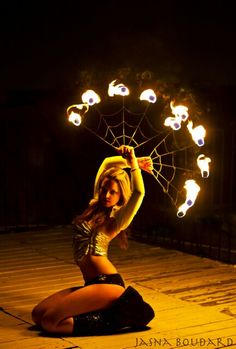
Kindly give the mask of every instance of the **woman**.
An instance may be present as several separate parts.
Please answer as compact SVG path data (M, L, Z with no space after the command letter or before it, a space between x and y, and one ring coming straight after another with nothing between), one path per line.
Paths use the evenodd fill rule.
M33 309L32 320L44 330L50 333L67 335L98 334L117 331L127 327L143 327L155 316L152 308L146 303L135 289L129 286L126 290L124 282L114 266L107 257L107 252L110 241L118 235L123 246L126 244L124 231L131 223L142 202L144 195L144 187L140 167L151 173L152 165L150 157L136 158L133 147L127 146L122 146L117 149L119 155L105 159L100 167L96 177L94 189L94 198L90 201L89 206L81 215L76 217L73 222L74 230L74 257L82 273L85 283L84 287L74 287L57 292L44 300ZM124 168L130 168L131 182L128 174Z

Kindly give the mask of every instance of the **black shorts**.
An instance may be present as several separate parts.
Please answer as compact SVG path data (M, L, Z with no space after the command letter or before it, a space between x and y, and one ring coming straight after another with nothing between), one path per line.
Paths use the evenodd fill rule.
M94 278L86 282L84 286L86 286L94 284L112 284L119 285L125 288L125 284L120 274L116 273L114 274L100 274Z

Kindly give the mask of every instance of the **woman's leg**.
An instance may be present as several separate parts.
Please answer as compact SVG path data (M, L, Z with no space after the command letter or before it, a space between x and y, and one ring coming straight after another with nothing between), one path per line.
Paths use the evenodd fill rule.
M33 308L32 313L32 319L36 325L41 326L41 321L46 311L53 307L61 301L64 297L73 292L81 288L82 287L73 287L65 289L64 289L57 292L53 294L46 298Z
M73 315L74 325L73 335L77 336L84 335L96 335L116 333L125 328L145 328L155 315L154 311L150 305L144 301L142 297L137 290L130 286L128 286L120 297L109 307L105 309L90 312L74 316Z
M73 316L103 309L109 308L115 300L119 298L125 290L122 286L111 284L93 284L70 292L64 289L64 293L60 293L57 297L48 298L47 304L48 308L41 318L41 327L48 332L56 334L72 334L73 330Z

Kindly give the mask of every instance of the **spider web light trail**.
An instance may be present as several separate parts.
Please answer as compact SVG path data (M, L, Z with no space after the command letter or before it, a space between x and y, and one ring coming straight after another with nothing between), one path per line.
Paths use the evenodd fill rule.
M105 143L113 148L117 148L122 145L126 145L144 150L142 156L147 156L148 152L153 164L153 171L152 175L161 187L163 192L168 196L173 205L177 207L183 199L185 194L184 185L185 181L193 178L200 173L195 162L196 155L199 151L189 135L186 125L183 121L182 126L178 131L165 126L161 110L156 111L156 105L136 100L127 106L126 104L129 100L126 95L121 98L111 98L90 108L83 120L82 126Z

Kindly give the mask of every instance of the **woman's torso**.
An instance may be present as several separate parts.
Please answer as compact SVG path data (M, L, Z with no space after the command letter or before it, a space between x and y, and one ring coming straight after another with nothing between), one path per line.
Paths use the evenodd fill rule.
M79 263L79 266L85 282L96 277L97 275L104 274L112 274L117 273L117 269L115 267L111 262L106 256L99 256L85 255Z
M115 235L107 231L105 224L97 226L95 226L89 222L83 222L78 225L74 226L73 249L74 247L74 258L82 273L85 281L95 277L100 274L110 274L117 273L117 271L113 264L108 260L107 254L110 241L111 241Z

